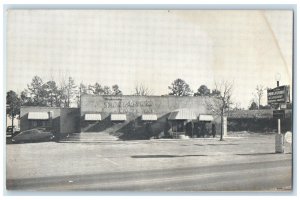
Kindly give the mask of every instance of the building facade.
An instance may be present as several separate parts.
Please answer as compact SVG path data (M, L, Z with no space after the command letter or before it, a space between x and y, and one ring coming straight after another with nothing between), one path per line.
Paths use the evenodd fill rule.
M52 131L58 137L63 137L71 133L80 132L80 128L79 123L80 122L79 113L80 113L78 108L71 108L49 107L22 106L20 110L20 130L23 131L36 128L46 128Z
M202 132L206 131L208 135L210 127L214 121L217 125L217 130L220 130L220 121L213 116L211 111L208 109L207 102L211 100L211 97L169 96L129 96L125 95L121 96L113 96L107 95L103 96L93 95L84 95L81 97L80 116L81 132L108 132L112 134L115 134L122 139L144 139L163 135L184 134L191 137L200 136L199 129L203 129Z
M191 137L198 137L204 134L209 135L213 123L217 126L217 132L220 128L220 121L213 116L207 105L207 101L211 101L211 97L199 97L157 96L130 96L124 95L120 96L102 95L81 95L81 101L80 108L39 107L26 106L21 108L20 117L20 125L21 131L41 127L46 127L54 132L56 136L63 137L68 134L80 132L83 134L86 132L110 133L124 140L131 139L148 139L152 137L179 137L179 135L185 135Z

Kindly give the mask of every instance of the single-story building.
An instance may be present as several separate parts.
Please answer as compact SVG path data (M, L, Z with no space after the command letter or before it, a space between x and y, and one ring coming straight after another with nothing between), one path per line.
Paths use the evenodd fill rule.
M212 114L207 105L207 101L210 101L212 97L203 97L199 96L195 97L187 96L142 96L124 95L120 96L100 95L82 95L80 108L81 132L99 132L103 131L118 135L122 139L141 139L161 135L168 135L175 136L179 134L184 134L193 137L199 136L200 126L206 126L201 130L206 130L208 134L213 122L217 124L217 130L220 130L220 120Z
M182 97L176 96L142 96L124 95L120 96L104 95L86 95L81 95L81 101L80 108L37 107L29 107L27 106L21 107L20 120L21 131L39 127L47 127L51 129L58 135L62 137L70 133L81 132L105 132L116 135L121 139L145 139L164 135L167 136L178 137L178 135L186 135L190 137L198 137L204 134L209 134L213 123L216 125L217 132L220 132L220 119L212 114L207 105L207 101L211 101L211 97L203 97L199 96L195 97L187 96Z
M71 133L75 133L80 131L79 122L80 122L79 113L80 113L78 108L71 108L49 107L27 106L22 106L20 110L20 130L23 131L35 128L39 128L41 127L49 129L53 131L56 136L63 137Z

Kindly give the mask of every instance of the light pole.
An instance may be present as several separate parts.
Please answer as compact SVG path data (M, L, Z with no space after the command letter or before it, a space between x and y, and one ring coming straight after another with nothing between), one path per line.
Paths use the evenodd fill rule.
M280 73L276 73L275 78L275 79L277 82L277 87L279 87L279 82L281 78L281 77Z

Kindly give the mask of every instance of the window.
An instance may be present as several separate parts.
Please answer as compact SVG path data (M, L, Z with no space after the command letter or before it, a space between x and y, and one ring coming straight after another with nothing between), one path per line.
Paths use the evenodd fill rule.
M176 121L172 122L172 131L175 132L184 132L184 121Z
M47 120L34 120L31 122L32 128L41 127L47 127L49 124Z
M33 128L38 126L38 122L36 121L32 121L32 126Z

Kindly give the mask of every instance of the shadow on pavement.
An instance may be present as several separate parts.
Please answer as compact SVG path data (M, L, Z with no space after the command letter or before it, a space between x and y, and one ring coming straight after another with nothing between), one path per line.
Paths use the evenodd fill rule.
M204 156L208 156L206 155L137 155L135 156L130 156L133 158L168 158L183 157L193 157Z

